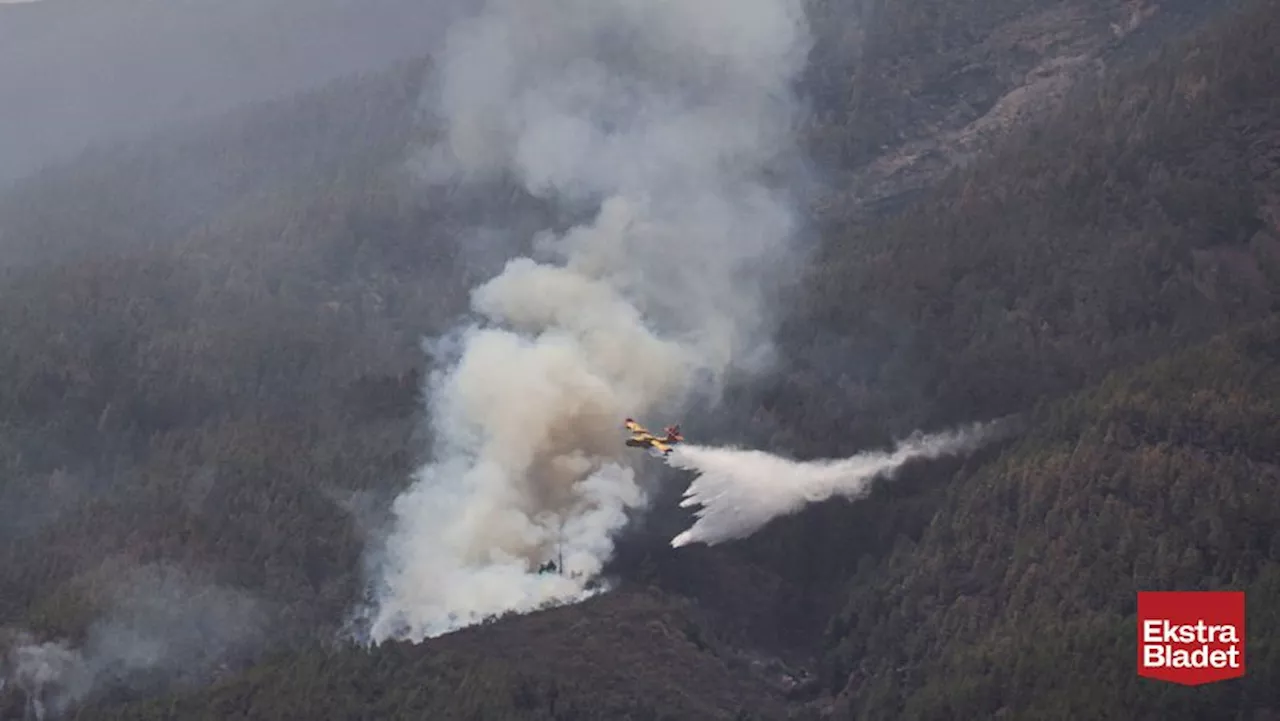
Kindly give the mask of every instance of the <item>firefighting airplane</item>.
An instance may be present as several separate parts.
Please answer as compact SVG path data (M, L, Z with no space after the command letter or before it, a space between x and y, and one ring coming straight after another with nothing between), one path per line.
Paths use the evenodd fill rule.
M624 427L633 435L624 443L628 446L646 448L658 451L664 455L668 454L673 450L673 446L683 441L679 425L668 426L664 430L666 435L662 438L653 435L645 428L632 419L627 417L624 422Z

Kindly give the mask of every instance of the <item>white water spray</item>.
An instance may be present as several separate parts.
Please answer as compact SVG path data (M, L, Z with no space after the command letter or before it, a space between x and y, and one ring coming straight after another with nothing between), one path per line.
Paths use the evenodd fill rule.
M892 477L903 465L912 460L968 453L996 437L1004 426L995 423L973 425L959 430L931 435L918 434L889 452L868 452L838 460L798 461L756 450L688 445L677 446L667 457L669 465L698 473L684 494L681 507L700 507L694 512L697 519L691 528L676 536L671 543L674 548L696 543L713 545L750 536L773 519L797 512L807 504L823 501L835 496L857 499L867 495L876 479Z

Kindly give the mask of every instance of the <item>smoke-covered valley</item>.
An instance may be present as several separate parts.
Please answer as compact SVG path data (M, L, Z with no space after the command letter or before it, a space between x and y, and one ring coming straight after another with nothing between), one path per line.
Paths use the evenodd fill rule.
M191 122L251 102L275 98L355 73L380 71L393 62L419 56L440 38L443 27L466 6L451 0L375 0L357 3L346 0L235 0L175 2L164 0L42 0L30 3L0 4L0 186L52 162L66 162L90 145L105 146L123 139L138 141L167 126Z
M18 169L65 158L0 197L0 525L0 718L640 718L1155 717L1191 702L1203 719L1280 709L1280 699L1256 682L1193 698L1135 687L1123 644L1135 588L1243 588L1265 600L1276 588L1270 480L1278 186L1274 6L1262 0L1225 5L1212 24L1194 3L947 3L516 1L445 5L123 4L0 5L0 50L30 63L0 68L0 96L35 99L0 130ZM626 416L658 429L680 422L685 439L668 455L627 445ZM207 72L200 101L176 110L169 90L230 58L262 71ZM132 132L131 142L75 156L76 144ZM57 67L55 35L85 34ZM31 64L51 64L46 86L32 82ZM201 56L223 37L245 44Z

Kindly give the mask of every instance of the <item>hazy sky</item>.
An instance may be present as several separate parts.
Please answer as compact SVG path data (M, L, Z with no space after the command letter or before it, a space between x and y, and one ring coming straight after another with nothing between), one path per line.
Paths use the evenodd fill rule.
M47 161L65 157L92 142L224 110L239 104L319 84L340 75L387 66L396 60L426 53L444 25L441 8L465 5L465 0L47 0L34 2L0 1L0 181L12 179Z

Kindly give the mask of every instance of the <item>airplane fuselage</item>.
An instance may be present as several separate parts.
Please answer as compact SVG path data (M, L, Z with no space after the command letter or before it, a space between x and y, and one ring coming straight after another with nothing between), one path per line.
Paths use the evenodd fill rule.
M630 447L649 448L659 451L665 455L671 452L672 446L682 441L682 437L678 435L678 426L667 428L667 437L661 438L651 434L642 426L628 418L623 425L632 433L632 437L625 441L625 445Z

